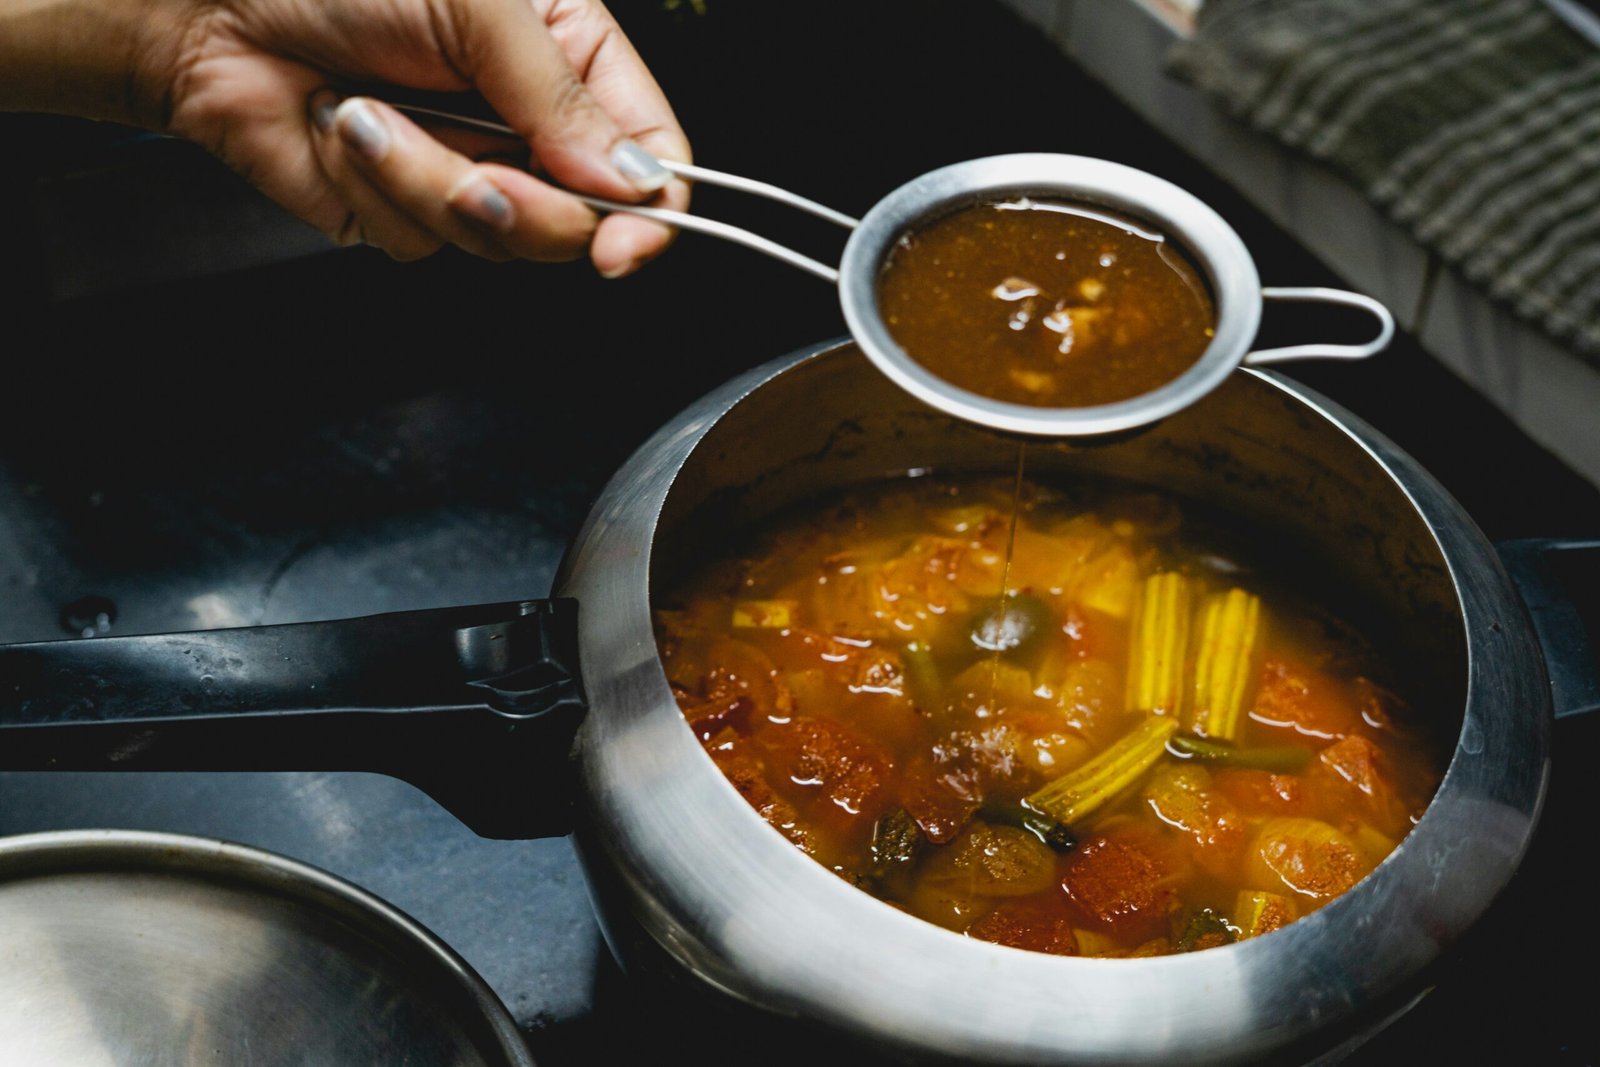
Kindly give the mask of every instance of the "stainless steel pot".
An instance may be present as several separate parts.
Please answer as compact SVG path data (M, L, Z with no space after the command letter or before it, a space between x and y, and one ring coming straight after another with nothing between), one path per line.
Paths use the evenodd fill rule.
M1531 838L1548 775L1552 693L1537 632L1494 548L1427 473L1359 420L1305 389L1265 372L1240 371L1202 401L1133 438L1092 444L1030 444L1033 477L1110 476L1162 488L1226 513L1274 566L1293 566L1382 619L1373 635L1414 670L1454 751L1443 784L1420 824L1373 874L1339 900L1272 936L1190 955L1138 960L1064 959L967 939L914 919L844 883L773 833L724 779L686 728L655 654L650 591L700 559L710 538L822 491L918 471L997 470L1015 462L1016 443L929 410L882 377L848 344L792 354L725 385L666 424L611 480L570 549L554 600L324 623L0 648L0 764L10 767L385 769L421 784L480 830L500 834L562 831L573 770L584 859L606 885L601 913L609 929L635 924L678 971L733 998L902 1055L998 1063L1215 1063L1316 1056L1346 1048L1418 995L1434 962L1478 919L1510 878ZM575 649L590 709L564 762L579 706Z

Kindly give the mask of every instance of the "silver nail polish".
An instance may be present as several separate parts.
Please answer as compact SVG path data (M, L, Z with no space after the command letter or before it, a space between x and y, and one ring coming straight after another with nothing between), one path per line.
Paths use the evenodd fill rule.
M340 101L337 95L327 90L320 90L312 99L310 109L313 122L320 133L327 133L334 127L336 110Z
M380 161L387 153L391 140L387 127L366 102L353 99L344 102L337 110L339 132L348 145L372 162Z
M509 231L514 221L514 209L509 199L488 180L477 174L468 174L448 196L447 201L454 209L473 221L499 232Z
M611 162L627 181L641 192L653 192L665 186L672 178L671 173L652 155L632 140L623 140L612 150Z

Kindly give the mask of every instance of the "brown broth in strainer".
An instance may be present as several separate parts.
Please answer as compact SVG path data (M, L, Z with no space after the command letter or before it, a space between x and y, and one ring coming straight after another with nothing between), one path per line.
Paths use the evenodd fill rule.
M913 360L954 385L989 398L1037 407L1084 407L1124 400L1147 393L1178 377L1200 357L1214 335L1215 315L1212 298L1195 268L1170 242L1144 225L1094 208L1021 199L976 205L945 216L905 236L892 251L879 277L878 306L889 334Z
M1258 570L1197 518L1166 497L1114 488L1023 487L1005 612L998 613L1013 484L1010 478L876 485L779 518L761 537L658 596L656 618L660 656L687 721L710 756L751 806L801 850L855 885L923 919L971 937L1062 955L1135 956L1187 951L1263 934L1319 908L1367 875L1405 836L1438 785L1440 762L1420 735L1381 658L1360 634Z

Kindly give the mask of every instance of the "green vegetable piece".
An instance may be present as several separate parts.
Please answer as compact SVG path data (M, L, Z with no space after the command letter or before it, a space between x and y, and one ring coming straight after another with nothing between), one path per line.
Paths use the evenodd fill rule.
M1028 811L1024 811L1020 824L1054 850L1061 853L1072 852L1078 845L1078 838L1067 826L1039 813Z
M1274 773L1297 773L1307 765L1312 754L1310 750L1297 746L1273 746L1239 747L1224 742L1179 735L1168 739L1167 746L1176 756L1229 767L1267 771Z
M1023 801L1028 809L1069 827L1077 823L1133 785L1161 758L1179 725L1171 717L1153 714L1147 716L1120 739L1077 768L1033 793Z
M1025 830L1057 852L1069 852L1077 847L1078 840L1070 828L1046 815L1032 810L1014 801L1004 802L995 801L983 805L979 812L980 817L989 822Z
M1014 655L1025 655L1037 647L1044 636L1052 628L1052 615L1048 606L1037 597L1027 594L1015 593L998 602L987 605L975 616L970 628L970 638L974 646L986 652Z
M1179 952L1188 952L1234 942L1239 933L1226 919L1207 907L1193 914L1183 931L1176 939L1175 946Z
M871 849L873 858L873 874L882 879L892 872L909 866L916 858L922 843L921 829L906 809L898 808L882 816L874 827Z

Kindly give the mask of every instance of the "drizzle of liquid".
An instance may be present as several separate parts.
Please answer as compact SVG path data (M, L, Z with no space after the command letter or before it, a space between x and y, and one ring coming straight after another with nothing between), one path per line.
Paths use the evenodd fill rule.
M1010 503L1008 529L1005 548L1001 584L994 617L994 628L997 634L1005 634L1010 590L1010 581L1018 517L1021 507L1026 451L1026 440L1018 442L1016 468ZM985 705L992 709L996 706L995 696L996 682L1002 652L1006 650L1006 642L1002 639L994 640L991 661L989 695Z

